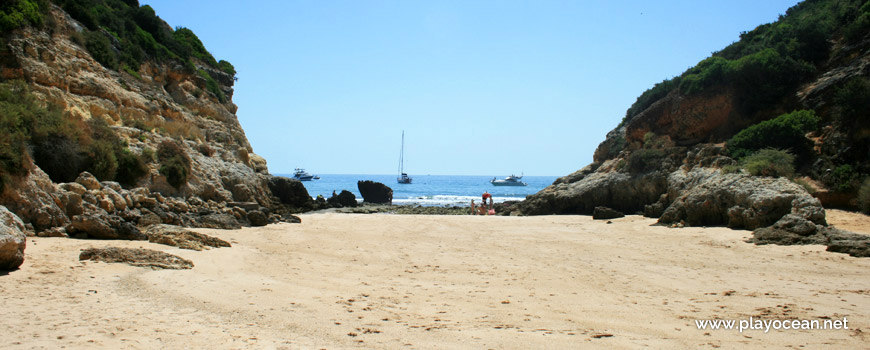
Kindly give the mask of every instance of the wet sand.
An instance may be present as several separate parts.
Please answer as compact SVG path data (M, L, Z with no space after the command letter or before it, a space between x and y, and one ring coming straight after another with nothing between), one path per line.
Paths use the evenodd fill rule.
M743 242L752 233L724 228L668 228L652 225L654 220L632 215L609 224L583 216L509 217L331 214L301 214L303 224L284 224L230 231L195 229L232 242L233 247L197 252L143 242L29 238L25 264L18 270L0 275L0 327L5 330L0 348L145 348L460 349L687 348L865 348L870 341L870 259L825 252L823 246L757 246ZM192 270L159 270L116 264L77 261L80 249L106 246L143 247L175 254L195 262ZM849 330L744 330L697 330L695 319L746 319L750 317L768 319L848 319ZM853 217L830 212L829 223L869 234L866 216Z

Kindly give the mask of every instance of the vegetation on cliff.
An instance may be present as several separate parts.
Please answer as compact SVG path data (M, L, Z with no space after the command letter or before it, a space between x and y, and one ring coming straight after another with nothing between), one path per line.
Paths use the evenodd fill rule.
M831 37L842 38L842 45L852 45L861 40L870 30L870 4L860 0L841 0L817 1L809 0L800 3L789 9L776 22L762 25L749 32L741 33L740 40L719 51L678 76L663 81L641 94L628 110L622 125L674 90L687 95L700 93L713 89L732 89L742 102L740 107L748 114L757 112L784 99L800 83L812 77L831 55Z
M174 29L156 15L153 9L149 5L139 6L138 0L50 0L86 27L82 33L76 33L72 36L73 41L85 47L93 58L109 69L126 72L138 78L141 64L149 60L160 62L174 61L181 64L188 73L197 74L205 80L207 89L222 102L228 101L225 94L221 89L213 73L197 67L197 62L234 77L236 72L232 64L223 60L217 61L190 29L182 27ZM0 28L5 32L30 24L39 28L46 23L46 14L50 7L49 0L9 0L0 5Z
M127 149L127 145L116 135L102 119L95 118L85 122L64 117L58 108L42 106L33 96L23 81L0 83L0 190L15 177L26 175L31 161L41 168L54 182L72 182L81 171L91 172L101 180L108 181L118 181L124 184L132 185L145 174L147 158L135 155Z

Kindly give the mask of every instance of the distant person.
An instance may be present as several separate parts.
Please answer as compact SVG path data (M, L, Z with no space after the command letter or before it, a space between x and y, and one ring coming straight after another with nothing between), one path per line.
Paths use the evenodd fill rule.
M486 191L485 191L483 195L482 196L482 204L485 205L487 201L487 199L489 199L493 196Z
M482 202L480 206L479 207L479 214L482 215L486 215L487 211L485 201L483 204Z
M475 203L473 199L471 201L471 215L476 215L475 207Z

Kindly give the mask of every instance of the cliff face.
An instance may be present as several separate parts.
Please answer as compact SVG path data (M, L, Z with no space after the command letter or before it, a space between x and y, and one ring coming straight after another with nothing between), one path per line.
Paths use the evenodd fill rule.
M269 200L266 183L261 174L267 174L266 160L254 154L235 114L237 107L229 100L224 104L207 91L203 77L186 72L179 64L146 62L138 71L139 76L109 70L93 59L87 50L69 39L83 30L81 25L60 9L54 6L50 12L56 25L47 31L26 27L16 31L6 40L7 50L2 75L3 79L22 79L28 82L34 94L47 104L60 106L68 117L87 121L92 118L103 118L127 144L131 151L138 154L147 149L156 150L163 140L177 140L191 159L191 175L187 184L178 188L171 186L159 172L156 164L150 164L149 173L137 185L171 196L198 196L205 200L226 201L255 201L265 205ZM227 96L231 96L233 78L225 73L211 69L211 74L223 78L218 80Z
M145 159L142 174L126 185L98 178L85 172L62 183L55 181L29 156L23 166L27 171L1 186L0 203L22 219L28 230L38 235L133 239L144 239L139 228L158 223L204 227L229 228L280 221L299 221L289 213L308 208L313 201L299 182L269 175L265 159L254 153L235 114L237 107L231 100L234 77L194 58L187 67L175 60L144 60L138 69L110 70L94 59L80 39L86 28L57 6L51 5L46 26L25 26L3 34L0 56L0 76L4 81L22 80L40 103L62 109L62 117L85 130L90 120L103 120L110 132L88 137L114 139L134 158ZM164 168L161 151L169 143L178 166ZM270 186L281 189L280 198L274 196ZM118 160L119 168L126 166Z
M719 225L756 230L758 241L787 244L806 243L837 245L830 242L843 240L844 234L826 229L822 199L830 205L847 206L854 205L855 182L870 173L870 121L865 107L870 107L870 29L870 6L848 1L824 0L799 4L776 24L761 25L754 31L741 35L742 39L678 77L663 82L640 96L621 124L610 132L595 151L594 162L585 168L556 180L553 184L516 206L522 214L591 214L597 205L656 218L664 225ZM812 151L799 153L795 167L798 173L814 180L822 189L812 196L802 187L784 178L775 179L722 171L723 166L735 169L740 160L729 147L731 139L743 129L795 110L809 110L820 118L819 126L799 139L811 145ZM849 251L856 256L870 256L870 241L860 238L859 249ZM795 38L781 42L777 38L790 35ZM762 138L777 141L773 134Z

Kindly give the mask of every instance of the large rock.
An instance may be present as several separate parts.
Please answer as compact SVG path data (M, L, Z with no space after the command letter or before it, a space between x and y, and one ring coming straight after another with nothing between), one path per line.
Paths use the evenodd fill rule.
M67 232L72 236L84 234L86 238L105 239L144 240L148 238L134 225L125 221L120 216L114 215L109 215L103 212L92 212L88 214L77 215L73 217L72 221L67 228Z
M598 220L603 220L623 217L626 215L623 213L603 206L599 206L594 208L593 213L593 219Z
M268 185L273 195L279 199L281 203L287 205L298 208L311 208L313 200L305 187L300 181L280 176L271 176L269 178Z
M668 179L668 197L673 199L658 221L662 223L674 223L682 221L691 226L718 225L726 225L733 228L755 229L772 225L788 214L794 214L815 224L825 225L825 214L820 202L814 198L802 187L784 178L759 177L740 174L724 174L716 168L695 168L690 171L679 170L671 174Z
M655 202L667 189L668 184L667 179L663 174L657 172L634 175L613 171L572 174L570 181L563 178L558 180L552 185L535 194L530 196L519 206L522 213L526 215L571 214L580 214L589 215L593 213L595 207L604 206L624 212L636 212L643 211L645 205Z
M106 248L89 248L81 251L79 259L112 263L125 263L129 265L135 266L166 269L189 269L194 266L191 261L174 255L154 250L139 248L127 248L110 247Z
M327 199L327 203L335 207L355 207L359 205L354 194L346 190L342 190L339 194L333 194L333 196Z
M358 181L358 188L364 202L380 204L392 203L393 195L393 190L389 187L382 183L368 180L363 181Z
M148 227L145 234L147 235L149 242L179 247L180 248L200 251L204 249L209 249L209 247L231 247L230 243L218 238L191 231L178 226L160 224Z
M26 236L24 223L4 206L0 206L0 270L11 270L16 269L24 262L24 252L26 245Z
M211 213L206 215L201 216L197 221L199 227L207 228L228 229L240 229L241 225L236 219L233 215L225 213Z
M36 232L39 232L52 227L65 226L69 221L62 199L64 191L60 190L40 168L34 167L26 177L13 180L0 194L0 205L6 206L10 211L14 213L26 224L31 224Z

